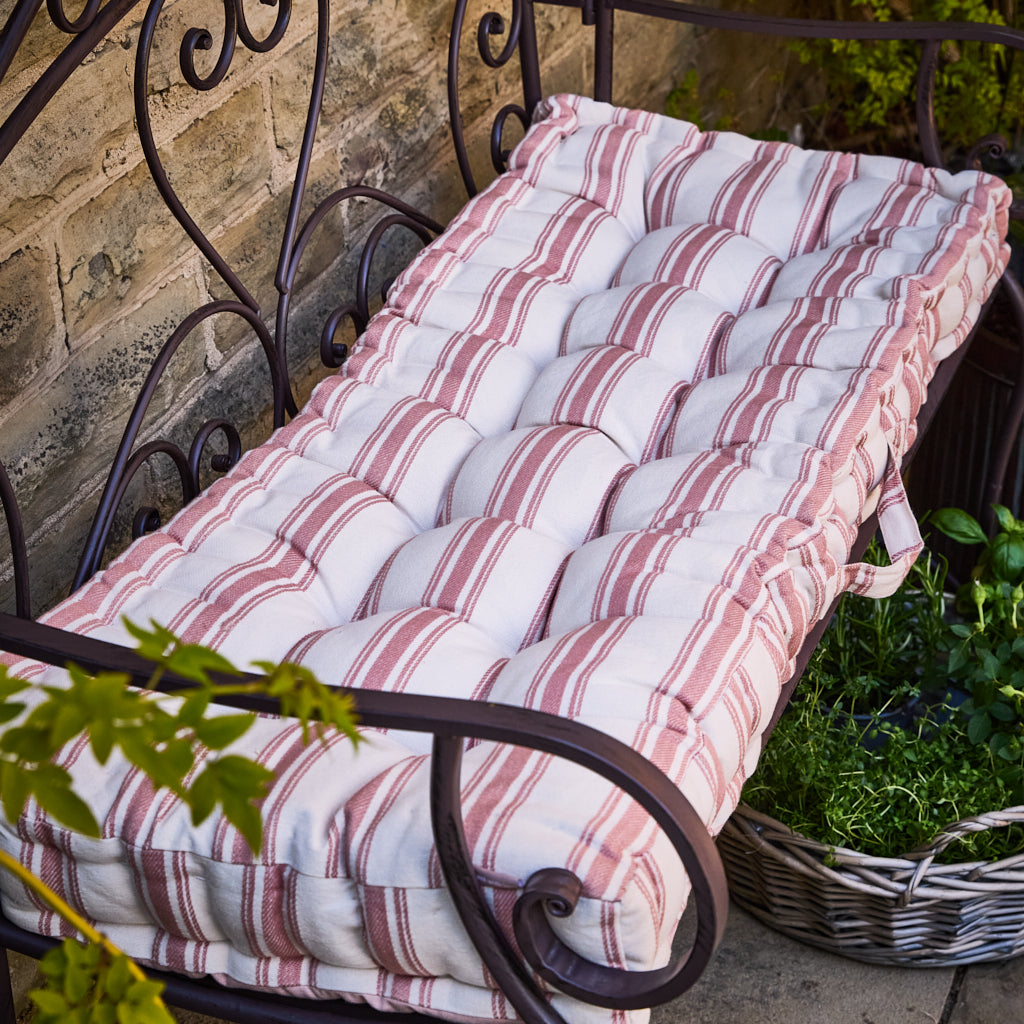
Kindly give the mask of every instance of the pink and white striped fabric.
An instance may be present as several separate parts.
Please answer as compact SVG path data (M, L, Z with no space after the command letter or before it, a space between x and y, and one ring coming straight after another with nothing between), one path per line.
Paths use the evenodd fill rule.
M734 809L797 649L837 592L885 593L896 586L920 545L898 474L935 362L962 342L1005 265L1008 191L985 174L950 175L901 161L802 151L562 95L545 103L505 174L475 198L401 276L339 375L322 383L305 410L159 532L138 542L46 618L66 629L126 643L121 618L154 619L245 664L254 659L296 659L336 684L511 703L578 719L623 739L671 776L715 833ZM221 819L193 829L187 812L121 763L99 769L79 742L63 755L104 828L98 841L57 828L35 805L17 822L0 822L0 842L140 960L266 990L348 998L470 1022L514 1017L458 925L441 878L426 817L428 744L423 736L375 733L357 754L343 741L305 747L294 724L265 717L238 746L278 775L264 809L267 845L257 860ZM471 855L504 922L521 881L542 867L565 866L582 877L585 897L565 928L580 954L623 968L646 969L665 962L688 882L659 832L626 798L579 768L538 753L477 742L467 749L462 791ZM847 563L857 525L877 507L894 566L881 571ZM15 882L2 877L4 911L20 926L55 935L63 926ZM641 1020L643 1014L595 1010L555 993L554 1004L572 1022ZM15 671L59 685L62 673L21 661Z

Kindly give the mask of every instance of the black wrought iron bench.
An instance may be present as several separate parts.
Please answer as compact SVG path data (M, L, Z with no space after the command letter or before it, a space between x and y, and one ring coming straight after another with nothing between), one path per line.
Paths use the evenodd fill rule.
M8 472L0 464L0 488L12 550L15 614L0 614L0 646L18 674L55 682L67 660L148 680L149 668L125 647L121 616L151 618L235 656L298 659L354 693L371 752L292 750L288 723L262 718L252 748L280 773L263 812L274 851L253 862L222 823L195 837L125 769L85 774L106 832L94 845L56 828L34 809L0 834L27 864L40 864L132 954L163 968L170 1002L238 1021L348 1019L417 1015L558 1022L645 1008L677 997L700 975L722 934L728 894L713 842L843 589L891 589L918 549L899 479L1000 280L1018 325L1024 326L1022 287L1003 272L1011 197L989 176L955 176L905 162L805 153L612 107L613 19L617 11L755 34L923 40L917 111L926 166L942 164L931 104L940 45L949 37L1024 47L1024 35L998 26L800 22L654 0L569 3L594 30L594 100L544 96L533 3L515 0L509 18L486 13L476 32L479 56L492 68L520 59L524 101L499 110L490 145L500 179L478 192L463 137L458 91L467 3L455 5L448 89L458 162L472 200L446 229L401 200L360 182L304 204L329 65L327 2L319 0L308 118L301 135L275 279L279 297L272 330L250 291L176 195L152 121L149 80L164 4L151 2L142 18L135 60L135 112L143 154L168 210L227 290L187 315L162 344L121 440L67 601L32 621L26 533ZM189 446L151 437L142 426L173 356L218 316L237 319L266 358L275 435L243 456L239 431L220 416L202 422ZM289 379L288 340L298 268L332 211L350 199L384 206L359 255L354 301L329 304L319 339L323 363L336 369L300 412ZM52 0L48 13L69 41L0 127L3 161L95 47L133 23L139 0L90 0L76 17ZM258 57L285 41L293 4L280 0L263 36L251 29L241 0L224 0L224 37L187 23L179 47L182 79L201 94L222 84L241 44ZM158 455L171 461L187 508L164 525L149 504L134 517L136 543L104 566L117 509L139 471ZM6 882L0 942L38 956L61 927ZM425 244L373 316L372 261L397 227ZM0 40L0 79L16 63L42 2L17 2ZM680 962L663 966L688 889L699 918L692 948ZM895 566L886 572L856 563L880 522ZM1017 401L997 459L999 488L1024 407ZM501 139L510 116L533 128L510 156ZM228 702L273 711L274 701Z

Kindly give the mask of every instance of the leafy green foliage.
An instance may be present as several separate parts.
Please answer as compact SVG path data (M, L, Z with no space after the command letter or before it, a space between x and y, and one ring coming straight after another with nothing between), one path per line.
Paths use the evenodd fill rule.
M73 665L68 665L69 685L36 689L30 706L24 699L33 686L0 670L0 767L0 803L8 820L16 821L31 798L66 828L99 837L99 826L87 804L73 791L71 775L55 761L62 747L77 736L85 736L96 761L105 765L116 750L158 787L172 791L189 807L193 824L199 824L218 808L257 855L263 842L260 805L274 774L243 754L227 751L247 733L256 715L210 710L216 696L265 694L278 699L282 713L300 720L305 743L314 735L323 743L329 729L338 729L355 744L359 741L352 698L320 683L308 669L288 664L257 663L264 676L246 678L220 654L199 645L185 643L154 622L149 629L125 622L142 655L154 663L151 688L171 673L191 686L176 693L133 689L127 675L109 672L92 675ZM172 1021L159 997L163 986L147 980L132 962L97 933L41 881L0 851L0 863L16 873L93 942L84 946L69 939L41 961L48 988L32 994L39 1024L68 1021L83 1024L167 1024Z
M893 596L876 600L853 594L845 595L816 652L815 659L823 685L822 699L829 704L843 706L849 713L866 714L898 706L907 699L946 685L940 662L947 632L944 587L946 568L944 560L925 554L914 564L904 585ZM864 558L875 565L885 563L883 548L873 541Z
M983 545L971 581L960 588L956 603L965 620L947 624L943 589L946 566L923 555L896 595L876 602L847 594L809 664L802 691L776 729L743 796L753 807L771 814L795 830L827 844L879 856L897 856L928 843L946 824L984 812L1024 803L1024 609L1024 522L996 505L999 532L991 540L972 516L958 509L941 509L930 517L931 524L962 544ZM952 861L1001 858L1020 851L1023 839L1020 829L983 831L952 845L943 856ZM907 698L921 698L899 724L881 719L882 711L906 705ZM967 693L960 707L948 706L947 684ZM858 723L853 714L869 714Z
M993 505L1000 529L990 540L975 519L959 509L940 509L932 519L935 525L954 540L967 544L983 546L970 580L959 589L956 603L968 621L951 627L947 666L949 675L970 694L963 711L969 716L968 735L972 743L987 745L994 762L994 771L1024 797L1024 607L1024 524L1002 505Z
M693 123L702 131L736 131L741 130L736 113L736 97L732 91L724 88L719 89L713 99L709 100L702 92L698 70L690 68L666 96L664 110L668 116ZM763 128L746 131L749 137L765 141L786 141L788 133L776 128ZM707 115L707 110L714 108L720 112L709 122Z
M41 971L48 983L48 988L30 993L35 1006L34 1024L173 1024L174 1020L160 999L161 983L134 978L129 959L123 954L113 954L96 944L83 945L67 938L63 943L46 954L40 962Z
M809 40L791 44L803 63L822 68L830 90L825 108L818 113L828 122L833 114L841 116L850 133L867 131L879 137L878 150L893 151L892 132L912 124L919 48L916 43L895 41ZM936 78L935 117L944 143L952 149L967 150L987 134L998 130L1013 136L1020 130L1022 110L1020 106L1021 68L1012 51L1000 46L951 42L944 45ZM899 20L940 21L955 20L1003 25L1006 20L991 0L852 0L849 10L841 0L816 5L815 15L834 18L860 13L865 19L883 22Z
M894 858L929 843L944 827L960 819L1020 802L1017 793L995 772L989 751L966 740L962 716L938 706L935 716L919 719L908 729L877 722L864 726L842 711L823 703L821 669L813 663L803 681L804 691L780 721L764 751L757 771L744 788L744 800L757 810L768 813L796 831L830 846L854 849L863 854ZM1019 828L978 832L951 845L940 858L949 862L998 859L1020 851L1024 835ZM877 731L887 736L883 744L864 744L865 734Z

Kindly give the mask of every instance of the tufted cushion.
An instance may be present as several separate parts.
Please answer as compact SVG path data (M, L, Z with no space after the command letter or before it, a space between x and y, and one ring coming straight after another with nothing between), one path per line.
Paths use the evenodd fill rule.
M1008 193L996 180L972 172L954 176L901 161L809 152L561 95L545 103L505 174L472 201L400 277L339 375L320 384L306 409L158 533L141 540L46 618L62 628L125 642L121 617L157 620L244 663L256 658L300 660L335 684L509 702L582 720L626 741L672 777L714 833L734 808L797 650L836 592L892 590L919 546L897 472L936 361L962 342L1005 264ZM104 828L92 841L54 826L37 807L0 828L0 840L138 958L180 971L214 974L233 983L322 997L334 994L466 1021L513 1016L468 944L444 890L426 821L428 744L423 736L376 732L356 755L344 741L303 748L295 725L264 717L239 745L278 773L264 808L268 843L256 862L223 820L192 828L186 811L118 762L100 772L80 742L64 755ZM665 961L688 884L661 835L630 801L577 767L528 750L476 743L467 750L463 781L467 833L475 864L504 922L519 881L541 867L567 866L584 880L584 900L566 927L575 949L598 961L642 969ZM877 506L895 567L878 571L847 563L855 527ZM61 924L5 875L4 912L23 927L56 934ZM609 1018L557 994L555 1004L574 1022ZM61 672L21 662L17 672L59 684Z

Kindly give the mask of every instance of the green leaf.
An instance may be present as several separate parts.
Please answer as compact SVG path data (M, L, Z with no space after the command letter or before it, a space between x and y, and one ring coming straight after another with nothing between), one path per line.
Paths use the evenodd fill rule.
M202 719L209 705L213 695L211 689L197 689L188 693L184 698L177 717L179 724L194 728Z
M46 761L57 751L49 742L46 730L27 724L10 728L0 736L0 750L13 754L25 761L35 763Z
M67 1014L69 1007L67 1001L60 993L49 990L34 990L29 993L31 999L42 1013L53 1015L58 1015L56 1019L62 1019L60 1015Z
M15 702L0 704L0 725L17 718L25 709L26 705Z
M174 764L165 757L163 752L147 745L141 737L123 736L121 740L121 748L127 758L138 768L158 787L176 789L180 786L183 773L176 771Z
M1016 716L1012 707L1000 701L996 701L988 707L988 713L994 718L1000 721L1007 722L1014 720Z
M31 794L31 773L19 765L8 762L0 762L0 796L4 815L9 822L16 822L22 813Z
M87 804L70 789L70 778L63 770L50 765L39 766L32 776L32 793L42 808L60 823L73 830L92 837L100 837L100 829ZM53 774L44 771L45 768L53 768L64 775L63 781Z
M262 818L259 809L252 804L229 796L225 794L222 803L224 815L231 824L236 828L247 844L254 855L258 855L262 847L263 831Z
M968 737L971 742L975 744L983 743L990 736L992 729L992 723L988 714L982 710L972 715L968 723Z
M991 507L995 513L1001 529L1008 532L1013 530L1018 526L1017 521L1008 508L1000 504L993 503Z
M124 616L122 622L127 631L136 639L138 653L145 658L159 664L163 664L168 651L174 647L178 641L172 632L161 626L154 620L150 620L150 630L136 624Z
M193 825L199 825L213 812L219 797L219 784L216 775L207 767L199 775L185 793L184 798L191 810L191 820Z
M117 1002L123 998L132 981L129 965L129 960L127 956L123 955L114 958L109 968L105 973L102 980L104 989L111 999Z
M238 793L261 793L274 777L274 773L265 767L247 758L237 755L228 755L218 759L210 766L228 790Z
M98 1004L94 1004L90 1009L88 1020L88 1024L117 1024L117 1016L116 1003L105 1001Z
M959 543L968 544L987 543L987 537L977 520L965 511L955 508L943 508L934 512L931 518L932 524L945 534Z
M198 723L195 728L196 735L200 742L212 750L221 750L240 738L250 727L257 717L252 713L246 714L215 716Z
M174 1019L164 1006L160 998L164 985L150 980L134 981L117 1010L119 1024L174 1024Z
M77 957L75 962L70 962L63 978L63 992L69 1004L73 1006L80 1004L91 990L96 980L94 972L90 964Z
M115 733L111 720L107 719L97 720L92 723L89 730L89 739L92 752L99 764L105 765L111 753L115 739Z
M25 690L30 688L32 684L25 680L9 675L9 671L6 665L0 665L0 700L5 701L12 696Z
M197 644L185 644L176 640L175 644L166 656L164 663L168 670L186 679L205 685L211 685L210 672L235 676L240 675L239 671L231 662L214 650Z

